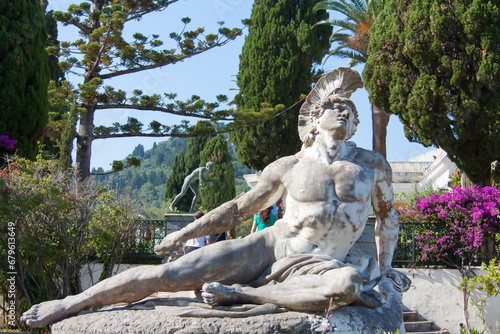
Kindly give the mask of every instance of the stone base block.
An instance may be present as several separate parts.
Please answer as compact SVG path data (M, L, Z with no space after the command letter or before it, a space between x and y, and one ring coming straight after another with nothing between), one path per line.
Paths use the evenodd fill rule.
M114 305L95 311L86 311L74 316L60 321L52 325L51 330L53 334L88 334L135 333L139 334L156 333L196 334L213 333L267 333L314 333L371 334L387 332L395 333L398 328L402 334L404 330L400 298L389 298L388 302L381 308L374 310L361 307L345 306L328 314L296 312L286 311L270 305L260 307L245 305L213 309L205 304L191 292L189 296L180 294L158 295L130 305ZM206 317L194 317L195 313ZM208 316L205 312L211 312Z

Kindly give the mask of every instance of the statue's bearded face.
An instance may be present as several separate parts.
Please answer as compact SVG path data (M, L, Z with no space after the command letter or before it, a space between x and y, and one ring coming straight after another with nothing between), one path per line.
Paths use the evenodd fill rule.
M336 139L342 140L349 139L354 133L356 129L356 125L358 121L351 107L346 103L330 101L323 101L327 103L321 103L317 109L318 113L314 116L316 123L316 128L319 133L324 133L325 135L332 136Z

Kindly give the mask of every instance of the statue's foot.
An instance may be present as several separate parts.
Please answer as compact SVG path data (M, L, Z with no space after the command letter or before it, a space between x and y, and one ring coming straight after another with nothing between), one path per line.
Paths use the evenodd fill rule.
M204 302L212 306L221 306L228 305L243 303L241 290L230 286L226 286L216 282L212 283L207 283L203 285L202 290L202 295Z
M386 301L382 295L378 292L374 290L369 290L371 291L363 292L361 293L356 301L354 301L351 305L355 306L359 306L368 308L373 309L380 307L384 305Z
M175 211L172 205L171 205L167 208L171 211L174 212Z
M30 327L44 327L58 320L66 317L76 313L80 310L76 310L70 306L70 302L66 299L62 300L54 300L40 303L33 306L21 316L20 320Z

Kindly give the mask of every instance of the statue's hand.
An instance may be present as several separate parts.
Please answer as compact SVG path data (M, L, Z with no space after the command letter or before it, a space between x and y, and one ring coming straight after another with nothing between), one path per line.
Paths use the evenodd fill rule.
M161 242L160 244L154 247L154 249L155 253L159 255L170 252L174 252L181 253L184 244L180 239L180 231L176 231L167 235Z
M390 268L383 273L386 277L390 278L394 283L393 285L395 289L399 292L404 292L408 290L411 284L411 280L403 273L394 269Z

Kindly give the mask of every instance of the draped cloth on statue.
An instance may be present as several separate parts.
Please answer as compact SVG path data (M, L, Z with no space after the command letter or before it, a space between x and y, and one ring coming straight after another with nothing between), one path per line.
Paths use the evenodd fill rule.
M247 285L255 287L282 282L293 277L304 275L321 275L328 271L347 266L355 268L361 275L365 284L373 288L375 284L380 278L380 271L374 257L349 257L345 263L326 255L306 254L295 254L286 257L277 261L271 266L256 280Z

